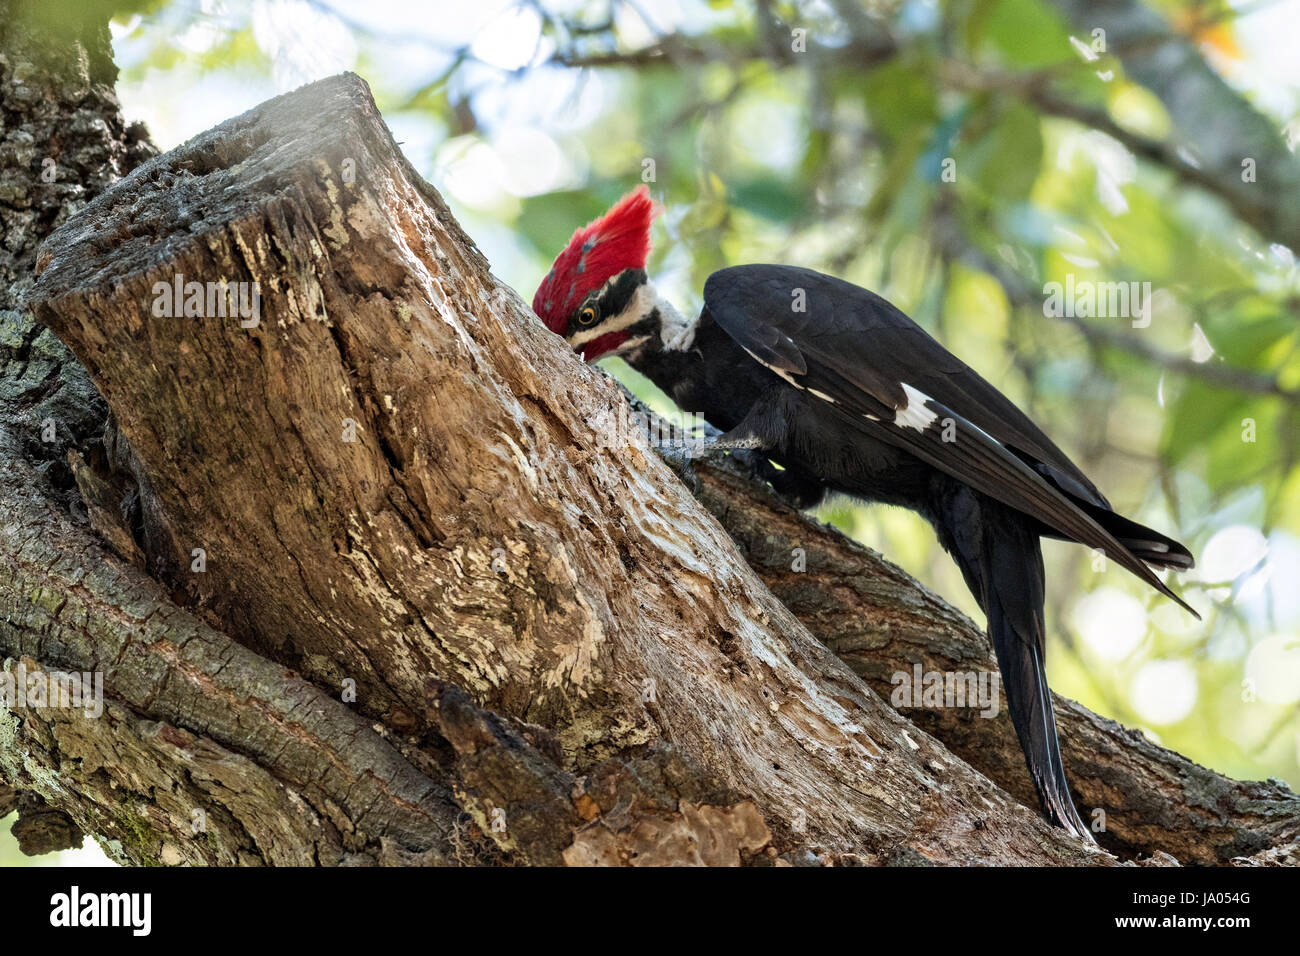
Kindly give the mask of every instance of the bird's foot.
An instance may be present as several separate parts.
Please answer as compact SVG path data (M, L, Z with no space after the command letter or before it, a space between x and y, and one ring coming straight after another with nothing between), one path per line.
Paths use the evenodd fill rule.
M695 460L705 460L721 465L729 455L754 477L761 477L754 469L766 460L758 449L759 441L751 436L732 436L706 424L702 427L705 434L686 436L676 441L656 443L655 447L660 456L698 498L702 486L693 465Z
M789 471L776 466L768 457L769 450L760 438L741 430L722 432L706 423L699 427L703 434L686 437L679 441L656 444L656 451L698 499L702 486L692 463L698 460L707 461L725 470L736 471L767 484L783 503L795 510L803 510L815 506L825 495L824 489L819 483L799 478Z
M684 483L694 496L698 498L702 488L699 477L692 464L693 450L687 447L683 447L667 445L656 445L655 448L661 458Z

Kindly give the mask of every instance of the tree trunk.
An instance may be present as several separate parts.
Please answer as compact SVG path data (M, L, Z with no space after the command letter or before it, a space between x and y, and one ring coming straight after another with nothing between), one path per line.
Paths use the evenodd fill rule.
M435 192L403 160L360 79L343 75L271 101L140 167L87 206L42 247L29 307L77 355L113 413L99 442L75 436L62 493L34 469L30 414L0 422L0 647L10 670L102 673L107 703L102 716L42 705L0 714L0 772L11 787L36 794L129 863L1113 863L1051 827L997 784L1032 802L1010 723L953 710L898 714L877 696L897 669L990 669L988 645L971 624L879 558L776 504L764 490L719 468L703 467L703 509L626 421L626 397L597 370L587 368L497 280ZM1070 705L1062 715L1067 760L1088 805L1103 809L1113 848L1213 863L1293 843L1297 799L1282 787L1228 782ZM217 314L220 294L234 287L259 309ZM807 549L808 573L787 572L791 547ZM185 283L212 283L196 299Z

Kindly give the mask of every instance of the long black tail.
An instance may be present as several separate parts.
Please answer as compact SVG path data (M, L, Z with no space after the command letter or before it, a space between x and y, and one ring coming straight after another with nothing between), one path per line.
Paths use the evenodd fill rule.
M958 563L967 584L984 611L1002 678L1004 697L1044 812L1052 823L1092 842L1092 835L1075 808L1061 759L1051 697L1045 674L1044 575L1038 532L1026 517L961 485L946 490L936 510L935 523L941 542Z

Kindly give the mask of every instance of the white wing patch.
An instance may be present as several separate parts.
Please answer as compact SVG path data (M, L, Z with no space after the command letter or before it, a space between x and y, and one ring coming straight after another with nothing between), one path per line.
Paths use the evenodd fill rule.
M906 402L903 406L895 408L894 424L902 427L913 428L919 431L923 431L931 425L938 417L938 413L931 409L926 407L924 403L931 400L928 396L906 383L900 383L905 393Z
M826 402L833 405L840 404L834 397L817 389L810 388L803 384L788 372L765 363L755 355L752 351L744 349L749 355L762 365L799 390L809 393Z
M781 369L775 367L765 362L747 348L743 349L757 362L777 375L791 385L803 391L807 391L806 387L802 385L797 381L787 372Z

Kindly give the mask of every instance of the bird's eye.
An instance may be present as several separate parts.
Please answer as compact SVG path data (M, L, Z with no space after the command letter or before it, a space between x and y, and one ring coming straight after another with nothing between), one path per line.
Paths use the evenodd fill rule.
M595 322L597 317L596 311L591 305L583 308L579 314L578 319L579 323L584 326L588 326Z

